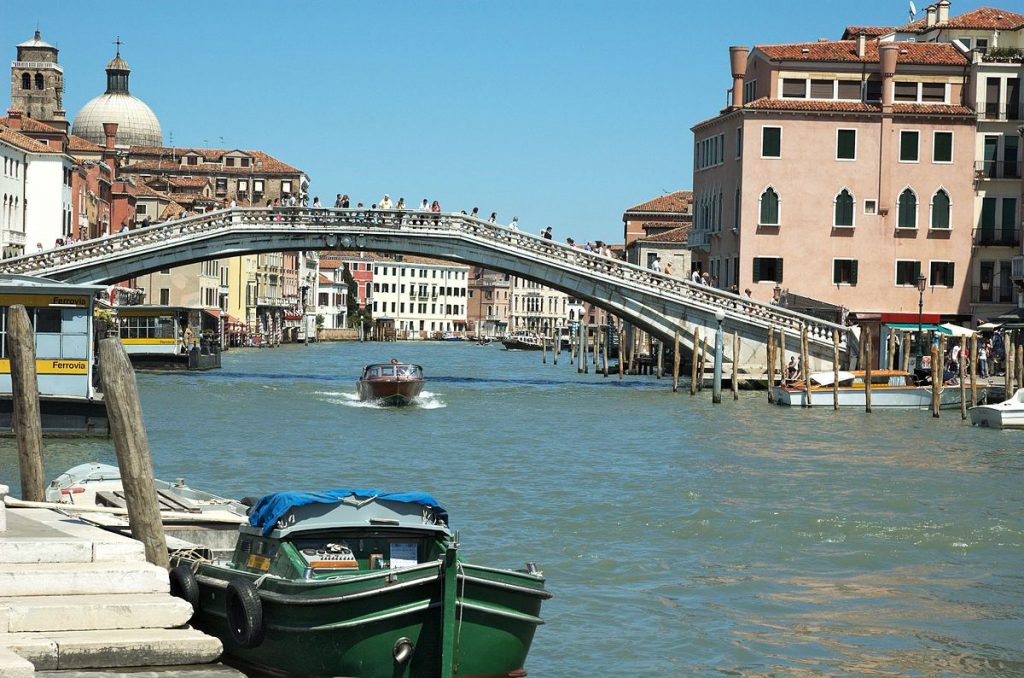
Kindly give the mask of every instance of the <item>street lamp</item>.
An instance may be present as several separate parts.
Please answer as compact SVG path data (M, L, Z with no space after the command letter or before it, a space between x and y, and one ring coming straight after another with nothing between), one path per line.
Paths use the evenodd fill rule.
M724 310L718 309L715 313L715 318L717 322L717 328L715 342L715 357L713 379L713 403L717 404L721 402L722 378L722 368L724 348L724 344L722 330L722 324L726 314Z
M917 345L918 343L918 360L917 364L920 368L924 353L922 323L923 307L923 294L926 288L926 278L920 273L916 281L917 288L919 292L919 315Z

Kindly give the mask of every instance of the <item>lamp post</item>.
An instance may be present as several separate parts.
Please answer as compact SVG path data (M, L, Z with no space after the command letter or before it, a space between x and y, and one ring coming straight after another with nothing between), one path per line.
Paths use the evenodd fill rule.
M717 404L721 403L722 377L722 369L724 346L722 328L722 324L725 317L725 313L723 309L718 309L715 314L717 325L715 344L715 357L713 379L713 403Z
M920 368L924 353L922 323L923 307L923 296L926 286L926 279L924 275L919 274L916 281L917 288L919 292L919 315L917 345L918 343L918 357L917 364Z

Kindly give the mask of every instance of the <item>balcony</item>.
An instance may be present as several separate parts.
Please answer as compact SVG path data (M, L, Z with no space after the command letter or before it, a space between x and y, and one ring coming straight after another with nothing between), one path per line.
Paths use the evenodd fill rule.
M708 248L710 245L710 232L705 230L691 230L688 236L687 245L692 248Z
M975 176L980 179L988 180L993 179L1008 179L1017 180L1021 178L1021 162L1018 160L984 160L975 162Z
M53 62L23 61L12 61L12 68L21 69L51 69L63 74L63 68L60 64Z
M992 102L979 101L977 105L977 114L979 121L1018 121L1022 119L1022 107L1018 104L1009 104L1005 102L996 101Z
M1016 247L1020 245L1020 236L1019 229L1001 229L982 227L973 230L972 236L974 245L979 246L1002 247Z
M1001 285L997 285L990 283L983 283L982 285L972 285L971 303L1014 303L1014 288L1012 284Z
M1024 256L1015 256L1011 261L1011 279L1015 282L1024 281Z
M26 243L26 236L23 232L10 229L3 229L0 233L0 243L7 245L17 245L24 246Z

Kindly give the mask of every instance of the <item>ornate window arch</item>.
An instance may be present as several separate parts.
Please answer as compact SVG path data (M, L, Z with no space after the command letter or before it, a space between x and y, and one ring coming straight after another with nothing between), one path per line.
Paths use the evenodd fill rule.
M22 73L22 89L31 89L31 77L29 73Z
M855 210L855 200L853 194L845 187L834 197L834 216L833 227L853 227L855 224L854 220Z
M916 194L910 187L906 187L900 194L897 205L897 210L898 214L897 223L898 228L917 229L917 207L918 203Z
M930 228L935 229L947 230L951 228L951 199L949 194L944 188L940 187L932 196L931 203Z
M35 77L35 87L38 91L44 89L44 78L42 74L36 72Z
M781 201L778 193L770 184L761 194L759 198L759 219L758 223L761 225L779 225L780 221L780 205Z

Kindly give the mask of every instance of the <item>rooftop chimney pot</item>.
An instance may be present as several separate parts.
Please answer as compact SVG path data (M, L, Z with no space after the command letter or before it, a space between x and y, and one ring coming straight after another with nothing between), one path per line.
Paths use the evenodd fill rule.
M749 52L749 48L745 46L733 46L729 48L731 71L733 79L732 96L732 108L738 108L744 105L744 100L743 87Z
M860 32L857 36L856 42L857 48L857 54L859 58L864 58L866 53L866 42L867 40L865 32Z
M949 20L949 10L950 4L949 0L941 0L937 3L938 11L937 24L942 25L947 24Z
M102 125L105 137L105 149L111 152L114 148L116 134L118 127L118 123L111 123L102 123Z
M932 27L936 25L937 21L937 7L934 5L929 5L926 9L926 13L927 17L926 22L927 27Z

